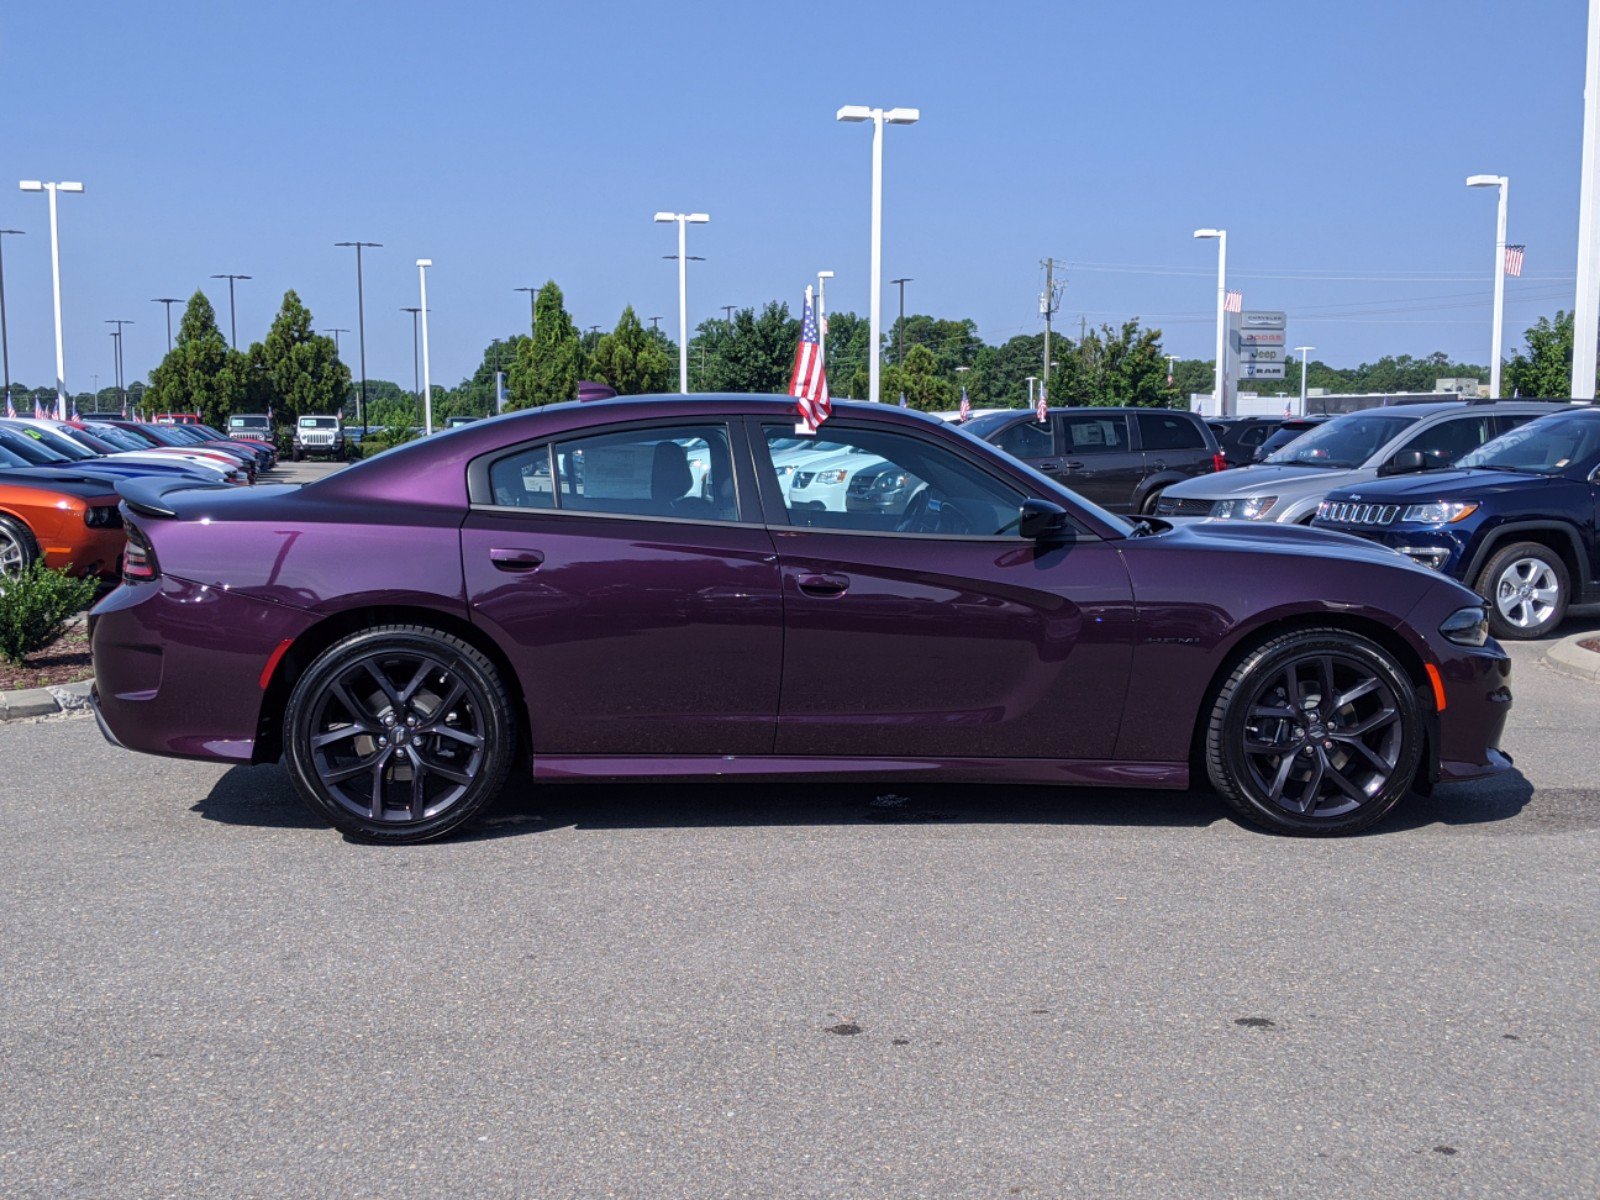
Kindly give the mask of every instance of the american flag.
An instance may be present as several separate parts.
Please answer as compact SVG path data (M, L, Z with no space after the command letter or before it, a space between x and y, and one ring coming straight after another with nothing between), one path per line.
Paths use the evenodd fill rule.
M1041 381L1036 406L1036 418L1041 423L1048 422L1048 406L1044 382Z
M1525 252L1525 245L1521 244L1505 246L1504 270L1506 275L1517 277L1521 276Z
M1229 290L1225 294L1224 310L1228 312L1238 313L1242 311L1242 292Z
M39 400L36 397L34 405L34 420L43 420L45 415Z
M963 423L971 419L972 413L971 404L965 387L963 386L961 393L959 409L959 419Z
M13 398L8 390L6 398L5 413L7 419L16 419L17 414Z
M124 421L128 420L128 409L126 400L123 400L121 407L121 419Z
M812 288L806 287L801 330L789 387L789 394L797 399L796 432L812 435L831 414L831 401L819 344L819 332L812 301Z

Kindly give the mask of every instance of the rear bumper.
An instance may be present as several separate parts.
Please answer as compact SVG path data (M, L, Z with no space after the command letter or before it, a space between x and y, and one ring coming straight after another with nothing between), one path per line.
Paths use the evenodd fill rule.
M151 583L120 586L103 599L91 613L90 636L94 670L93 704L103 732L115 744L131 750L168 756L238 763L252 762L262 713L262 671L278 646L309 628L315 618L302 611L169 577Z

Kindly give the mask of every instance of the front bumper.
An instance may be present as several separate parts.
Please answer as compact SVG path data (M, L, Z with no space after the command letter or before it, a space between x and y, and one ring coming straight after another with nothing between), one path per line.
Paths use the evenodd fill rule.
M1475 779L1511 770L1512 759L1498 748L1513 703L1510 686L1511 660L1493 641L1481 649L1449 656L1438 664L1447 704L1438 715L1439 744L1437 754L1440 779L1448 781Z
M1389 526L1381 527L1344 525L1320 521L1313 522L1315 528L1350 534L1392 549L1441 574L1459 579L1465 566L1464 559L1466 540L1458 531L1437 526Z

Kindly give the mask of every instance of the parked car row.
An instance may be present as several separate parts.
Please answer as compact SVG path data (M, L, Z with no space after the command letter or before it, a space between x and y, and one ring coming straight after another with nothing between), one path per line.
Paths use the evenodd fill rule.
M115 486L118 481L151 479L198 486L248 485L277 461L270 445L235 441L195 421L150 424L111 418L65 421L21 417L0 420L0 575L21 571L36 561L85 576L115 577L123 550L122 521Z

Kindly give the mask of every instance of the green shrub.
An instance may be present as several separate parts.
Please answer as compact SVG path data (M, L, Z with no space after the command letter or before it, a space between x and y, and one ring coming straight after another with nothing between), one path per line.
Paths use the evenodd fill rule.
M37 561L20 573L0 577L0 657L15 665L22 665L27 656L49 645L62 633L69 618L88 607L98 587L94 580L75 578L62 571L49 568Z

